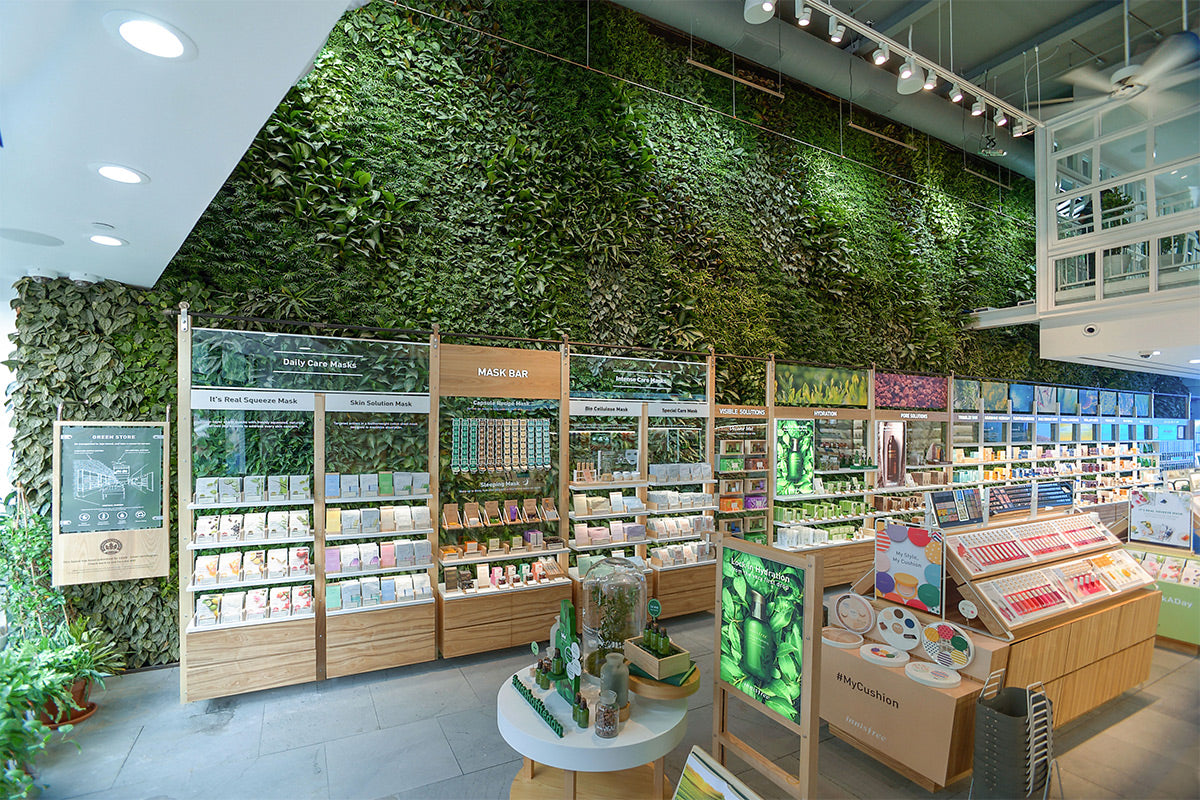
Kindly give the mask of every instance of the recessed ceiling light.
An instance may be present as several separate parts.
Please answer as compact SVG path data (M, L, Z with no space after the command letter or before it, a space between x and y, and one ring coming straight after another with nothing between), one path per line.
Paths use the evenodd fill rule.
M1200 358L1195 358L1197 359L1189 359L1188 363L1193 364L1200 364Z
M90 241L99 245L113 247L122 246L128 243L123 240L113 236L102 234L94 234L89 237Z
M1153 350L1151 354L1154 356L1158 356L1161 355L1161 351L1157 350Z
M128 45L142 52L155 57L171 60L188 60L195 57L197 53L196 47L189 37L171 24L143 13L129 10L113 10L104 15L103 22L106 28Z
M148 182L149 178L143 173L129 167L108 163L95 166L97 173L107 179L118 183L129 184L136 184Z

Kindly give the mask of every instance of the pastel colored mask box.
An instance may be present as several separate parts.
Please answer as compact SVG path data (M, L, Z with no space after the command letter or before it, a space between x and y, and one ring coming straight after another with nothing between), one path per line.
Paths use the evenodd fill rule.
M876 537L875 554L875 596L879 598L906 605L935 614L940 613L943 599L943 540L941 532L889 523Z

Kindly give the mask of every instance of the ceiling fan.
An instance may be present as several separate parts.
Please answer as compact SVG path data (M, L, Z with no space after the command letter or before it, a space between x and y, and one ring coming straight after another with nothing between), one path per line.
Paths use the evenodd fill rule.
M1196 32L1184 30L1168 36L1152 49L1140 64L1130 63L1128 25L1126 19L1125 42L1126 59L1124 65L1107 74L1088 66L1078 67L1062 76L1062 80L1074 86L1078 95L1080 90L1094 92L1099 96L1067 98L1032 104L1046 106L1056 103L1070 103L1057 110L1059 114L1097 106L1109 102L1133 99L1151 117L1155 116L1158 108L1181 108L1196 102L1195 87L1200 85L1200 37ZM1193 87L1190 95L1168 90L1181 85Z

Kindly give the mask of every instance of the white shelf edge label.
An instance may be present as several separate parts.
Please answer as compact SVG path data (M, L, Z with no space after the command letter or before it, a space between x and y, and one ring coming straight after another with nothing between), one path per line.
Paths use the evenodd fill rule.
M653 401L648 403L648 416L669 417L682 417L699 418L708 416L709 406L707 402L687 402Z
M191 389L191 405L193 409L213 409L291 411L314 412L314 394L305 392L272 391L241 389Z
M326 412L363 412L405 414L430 414L430 399L428 394L412 394L340 393L328 393L326 397Z
M640 416L642 401L631 401L592 399L571 399L569 411L571 416L599 416L632 417Z

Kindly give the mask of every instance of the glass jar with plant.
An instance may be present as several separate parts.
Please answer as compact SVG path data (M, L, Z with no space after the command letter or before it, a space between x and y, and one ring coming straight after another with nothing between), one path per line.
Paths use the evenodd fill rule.
M598 683L607 653L623 652L624 641L639 635L644 625L646 602L646 583L642 568L625 558L610 557L596 563L583 578L582 640L585 673Z

